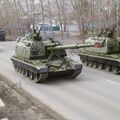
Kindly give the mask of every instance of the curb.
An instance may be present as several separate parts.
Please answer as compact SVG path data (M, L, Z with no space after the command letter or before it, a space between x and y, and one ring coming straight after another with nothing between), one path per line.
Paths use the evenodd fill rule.
M52 108L48 105L46 104L41 100L39 100L33 96L23 88L19 85L17 85L16 84L12 82L12 81L2 74L0 72L0 78L3 80L8 84L14 86L15 89L16 87L17 86L17 92L18 92L24 96L34 104L40 108L44 111L50 116L54 118L56 120L70 120L66 117L64 117L66 116L62 114L57 112L56 110Z

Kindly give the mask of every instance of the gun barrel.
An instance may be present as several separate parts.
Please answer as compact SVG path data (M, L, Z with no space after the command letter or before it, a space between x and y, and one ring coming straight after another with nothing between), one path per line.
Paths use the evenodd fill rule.
M87 47L93 47L93 45L88 43L87 45L86 43L84 44L77 43L77 44L63 45L61 45L53 47L49 47L46 49L51 50L51 49L54 50L67 49L75 49Z

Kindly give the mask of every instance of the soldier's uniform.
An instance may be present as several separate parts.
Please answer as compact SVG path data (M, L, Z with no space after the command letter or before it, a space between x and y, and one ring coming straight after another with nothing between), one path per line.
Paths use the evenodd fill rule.
M32 32L32 36L33 40L42 40L41 36L38 35L40 34L35 31L37 30L34 30L33 34Z

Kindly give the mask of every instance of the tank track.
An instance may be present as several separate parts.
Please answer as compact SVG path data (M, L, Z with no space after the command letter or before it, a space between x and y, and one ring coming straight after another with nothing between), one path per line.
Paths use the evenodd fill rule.
M67 78L65 77L73 79L77 77L81 72L81 69L74 70L73 69L69 70L60 72L53 72L49 73L49 77L56 77L57 76L64 77Z
M11 58L11 59L13 63L14 69L18 72L29 78L34 82L37 83L45 81L48 77L48 73L41 73L43 74L37 72L40 72L36 70L38 69L36 69L33 67L34 68L30 67L29 67L25 65L23 67L23 64L17 61L13 58Z
M81 72L81 69L76 69L78 70L74 70L74 71L69 77L73 79L77 77Z
M33 65L33 67L29 65L27 65L24 63L23 63L15 58L11 58L11 59L13 63L14 69L18 72L31 79L31 80L36 83L43 82L49 77L49 76L57 74L55 75L62 75L60 76L65 75L66 75L71 78L75 78L81 73L81 69L83 68L79 68L74 70L75 69L71 70L65 71L53 73L49 73L46 69L46 72L40 73L41 70L36 69ZM43 71L45 71L44 69Z
M20 73L27 77L29 77L33 82L37 83L42 82L47 79L48 75L49 74L36 74L28 70L26 70L20 67L15 64L13 64L15 70Z
M104 70L108 72L111 72L115 74L120 74L120 62L118 61L113 60L105 58L101 58L96 56L91 56L82 54L78 54L80 55L80 58L82 62L85 66L87 66L99 69Z

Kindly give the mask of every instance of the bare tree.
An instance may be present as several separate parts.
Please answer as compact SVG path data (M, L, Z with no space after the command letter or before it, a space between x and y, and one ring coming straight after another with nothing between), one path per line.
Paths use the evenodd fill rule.
M62 41L63 39L63 25L61 16L61 12L60 5L58 1L59 0L56 0L56 4L58 9L58 13L59 21L61 27L61 31Z
M44 11L43 0L40 0L41 6L41 14L42 12L43 24L45 22Z

